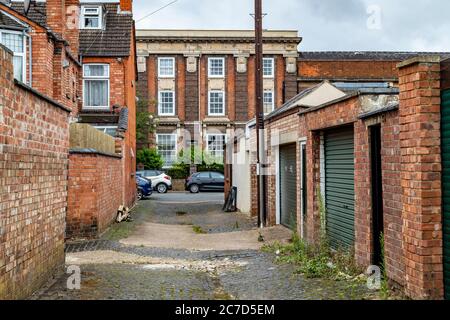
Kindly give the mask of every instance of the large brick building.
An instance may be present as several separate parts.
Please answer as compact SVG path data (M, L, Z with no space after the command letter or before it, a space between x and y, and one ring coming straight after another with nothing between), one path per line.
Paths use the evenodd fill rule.
M183 149L193 144L201 147L213 155L221 158L226 135L230 136L233 129L245 128L246 122L255 116L255 70L254 31L184 30L137 30L137 40L139 81L138 96L147 102L149 111L159 117L159 125L154 142L165 159L166 167L174 162L178 153ZM264 36L264 98L266 112L270 112L297 93L297 47L301 40L296 31L265 31Z

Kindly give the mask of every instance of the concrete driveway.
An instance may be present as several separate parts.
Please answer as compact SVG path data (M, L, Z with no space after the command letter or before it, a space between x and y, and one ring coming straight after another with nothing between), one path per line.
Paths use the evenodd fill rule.
M193 194L189 192L169 192L165 194L159 194L155 192L148 200L153 201L165 203L173 203L171 204L180 203L187 203L192 204L199 203L203 203L224 204L224 196L223 192L207 193L203 193Z

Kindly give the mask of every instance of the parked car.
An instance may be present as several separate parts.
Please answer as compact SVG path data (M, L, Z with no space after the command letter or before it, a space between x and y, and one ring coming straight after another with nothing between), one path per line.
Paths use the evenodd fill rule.
M137 196L138 200L142 200L144 198L149 197L152 195L153 191L152 184L151 180L149 180L139 176L136 176L137 190Z
M192 193L197 193L201 191L224 191L224 181L225 179L223 174L218 172L200 172L192 175L186 180L185 187L186 190Z
M152 181L153 189L159 193L167 193L168 190L172 190L172 178L163 172L158 170L147 170L143 171L139 171L137 172L137 176L143 177Z

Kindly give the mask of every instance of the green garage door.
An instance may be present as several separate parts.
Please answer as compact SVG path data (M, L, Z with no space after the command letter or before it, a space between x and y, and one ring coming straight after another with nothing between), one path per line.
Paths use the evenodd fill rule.
M443 228L444 232L444 266L445 288L446 299L450 299L450 90L444 90L442 97L442 142L443 164L443 210L444 224Z
M355 234L354 221L355 192L354 183L354 135L352 126L336 130L330 131L325 133L325 202L327 213L326 220L328 237L333 248L351 248L354 243Z
M295 231L297 224L297 185L296 180L297 174L296 161L296 144L289 144L291 145L281 146L279 151L280 157L280 208L281 224Z

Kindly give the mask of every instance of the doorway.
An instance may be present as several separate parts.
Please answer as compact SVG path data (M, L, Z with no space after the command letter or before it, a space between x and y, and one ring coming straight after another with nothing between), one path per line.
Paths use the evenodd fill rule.
M306 145L306 141L302 141L300 144L300 162L301 160L300 168L301 172L300 173L301 184L300 189L301 195L300 193L301 205L301 237L305 239L305 230L307 215L307 164Z
M371 158L371 169L372 191L372 229L373 241L372 262L374 265L381 266L383 262L382 236L384 232L383 205L382 174L381 140L381 125L370 126Z

